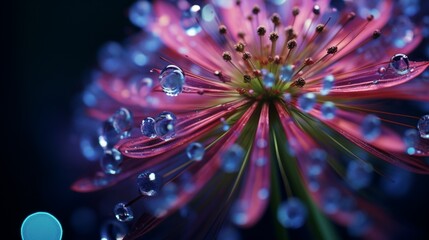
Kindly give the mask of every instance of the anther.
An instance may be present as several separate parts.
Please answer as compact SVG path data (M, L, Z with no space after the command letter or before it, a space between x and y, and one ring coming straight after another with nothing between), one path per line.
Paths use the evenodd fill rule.
M252 56L249 52L244 52L242 56L243 60L250 60Z
M374 31L372 35L372 38L375 39L379 38L381 35L381 31L377 29L377 30Z
M297 80L296 79L292 85L300 88L304 87L304 86L306 83L305 79L301 77L300 76Z
M338 47L336 46L331 46L333 47L329 47L327 50L327 54L334 54L338 51Z
M223 75L221 71L215 71L214 74L216 76L223 82L224 82L225 84L226 80Z
M258 15L260 11L260 10L259 6L255 5L252 10L252 12L254 15Z
M322 24L318 24L316 27L316 29L315 29L317 33L321 33L324 29L326 27Z
M297 45L297 44L296 40L292 39L293 40L289 40L287 43L288 50L289 48L290 50L296 47Z
M224 25L220 25L218 29L220 34L223 35L225 35L227 32L227 27Z
M257 34L260 36L264 36L266 33L266 28L263 26L259 26L257 29Z
M299 16L300 11L301 10L297 7L294 7L292 11L293 16L296 17L298 14Z
M236 44L235 43L234 47L237 52L244 52L245 46L243 43L240 42Z
M308 59L307 57L304 61L304 65L306 65L306 66L314 64L314 60L310 57Z
M314 5L312 10L315 15L319 15L320 13L320 6L316 4L317 5Z
M280 24L280 16L276 13L274 13L271 18L271 20L275 27L279 26Z
M251 81L251 76L246 74L246 75L243 76L245 84L246 83L250 83Z
M222 57L226 62L230 62L232 59L231 53L227 51L225 51L224 53L223 51Z
M274 41L273 42L278 40L279 36L277 32L271 32L269 37L270 41Z
M280 64L281 60L280 56L278 55L277 54L274 58L274 63L276 64Z

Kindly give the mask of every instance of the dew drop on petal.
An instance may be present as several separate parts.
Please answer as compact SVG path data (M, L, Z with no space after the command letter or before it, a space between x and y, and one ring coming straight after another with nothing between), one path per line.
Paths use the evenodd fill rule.
M391 57L390 66L397 74L402 75L406 74L410 72L409 63L408 57L404 54L395 54L392 58Z
M329 214L333 214L337 212L340 206L342 197L340 192L338 189L331 187L324 191L322 199L323 209L325 212Z
M285 3L287 1L285 0L269 0L270 3L277 5L281 5Z
M289 82L291 80L293 72L293 68L292 65L285 65L280 67L279 75L279 79L284 82Z
M129 11L129 18L131 22L132 23L136 26L141 28L146 26L149 22L152 9L151 8L151 4L147 1L140 0L140 1L135 2L131 7Z
M197 20L197 19L201 19L201 7L198 5L194 5L189 8L189 9L182 12L182 14L180 22L182 27L185 31L185 33L189 36L196 36L202 29L200 25Z
M143 119L141 125L141 131L143 135L150 138L154 138L157 136L155 130L155 119L151 117L146 117L148 118Z
M114 214L117 220L121 222L126 222L131 221L134 217L133 213L131 208L124 203L119 203L115 205L114 210Z
M317 175L321 174L322 171L326 164L326 160L327 156L326 152L322 149L313 149L309 154L309 161L308 170L310 175Z
M384 67L380 67L377 71L378 74L382 76L386 73L387 69Z
M151 92L153 85L153 81L151 78L147 77L137 77L137 78L133 80L132 90L140 97L146 97Z
M346 179L349 185L353 188L357 190L367 187L371 182L372 180L372 166L367 163L363 163L354 161L350 161L347 167L346 172Z
M416 150L415 148L417 145L419 136L419 132L417 130L413 129L409 129L404 132L403 140L406 148L406 153L411 155L415 154Z
M133 125L133 118L131 113L128 109L124 108L120 108L117 112L112 115L110 119L112 123L115 130L123 136L132 129Z
M240 145L234 143L231 147L222 153L220 158L221 160L221 164L222 168L225 172L230 173L236 172L240 169L245 153L243 149Z
M183 70L178 67L174 65L167 65L161 72L159 78L160 84L164 92L169 96L176 96L180 94L183 90L183 87L185 83L185 76Z
M100 163L101 167L106 174L116 174L120 173L121 169L121 165L123 161L123 159L122 155L118 150L114 148L109 150L105 150L104 154L100 160Z
M216 16L216 15L214 7L210 4L208 4L204 6L202 10L202 19L207 22L210 22L214 20Z
M188 157L190 160L199 161L203 159L205 151L204 147L201 143L197 142L192 142L194 143L189 144L186 150L186 153Z
M107 221L102 225L100 233L101 239L102 240L114 240L123 239L127 233L127 228L123 223L115 221Z
M424 115L424 116L420 118L418 122L417 127L419 131L421 139L422 138L429 139L429 115Z
M163 181L162 176L154 172L148 171L146 171L138 175L137 180L137 185L139 189L140 193L146 196L154 196L158 194L162 187L163 183Z
M333 102L328 101L324 103L321 108L321 111L323 118L328 119L330 119L329 120L334 118L336 114L336 108Z
M165 112L160 113L156 119L155 120L154 128L157 136L164 140L168 140L173 138L175 136L176 132L176 124L177 120L176 116L172 113L167 111L163 111Z
M322 87L321 92L320 90L321 95L328 95L332 88L333 88L335 79L333 75L329 75L325 77L324 76L322 83Z
M377 116L370 114L364 118L362 123L361 126L361 133L365 140L370 142L378 138L381 132L381 121Z
M231 209L231 221L235 224L239 226L244 225L248 220L248 218L246 208L246 204L249 204L249 202L237 200L234 204Z
M291 197L287 201L282 203L279 207L277 211L277 218L281 225L286 228L292 228L294 229L299 228L304 225L305 222L308 214L306 206L299 199Z
M301 109L306 112L307 112L311 111L314 107L316 102L316 95L313 93L306 93L302 95L298 98L298 104Z

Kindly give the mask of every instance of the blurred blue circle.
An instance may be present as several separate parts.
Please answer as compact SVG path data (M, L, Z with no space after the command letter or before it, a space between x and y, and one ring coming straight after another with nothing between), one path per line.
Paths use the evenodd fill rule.
M46 212L37 212L28 216L23 222L21 228L21 235L23 240L61 240L63 231L60 222L52 215Z

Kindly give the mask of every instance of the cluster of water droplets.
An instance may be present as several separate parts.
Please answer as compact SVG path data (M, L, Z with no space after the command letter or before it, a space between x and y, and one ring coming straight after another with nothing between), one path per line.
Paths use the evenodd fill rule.
M151 138L159 137L161 139L166 140L170 140L175 136L176 132L176 128L177 120L176 116L172 113L167 111L163 111L165 112L160 113L156 118L148 117L142 120L141 127L141 131L144 136Z

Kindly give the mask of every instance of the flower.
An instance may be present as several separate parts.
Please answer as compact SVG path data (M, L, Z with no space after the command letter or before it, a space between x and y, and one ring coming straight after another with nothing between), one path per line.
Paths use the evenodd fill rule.
M314 238L333 239L337 236L328 219L348 229L351 235L380 239L395 229L395 223L381 210L364 198L365 192L384 163L390 163L416 173L429 174L429 167L422 157L429 155L428 134L429 116L410 116L389 104L382 105L380 99L429 102L423 83L411 80L423 72L429 63L409 61L407 55L421 40L420 32L404 17L388 22L394 8L393 1L383 1L373 4L345 2L341 8L334 8L326 1L215 1L193 5L183 0L175 4L164 1L137 1L130 10L130 19L143 30L124 44L108 43L100 53L100 69L82 97L90 116L101 121L98 143L104 149L100 161L101 167L94 177L84 178L72 185L74 190L84 192L94 191L110 187L124 181L132 182L132 187L123 191L137 194L133 200L120 199L113 211L119 222L137 221L124 239L135 239L145 234L179 210L187 219L195 219L193 228L186 231L185 237L198 239L217 232L224 222L244 228L252 227L261 219L268 207L275 210L274 224L282 227L279 234L291 229L306 227L313 230ZM81 147L85 154L95 159L98 150L87 140ZM232 230L227 223L218 235L230 235ZM407 123L414 118L420 119L416 130ZM133 216L139 206L143 206L141 218ZM82 126L92 130L92 123L85 121Z

